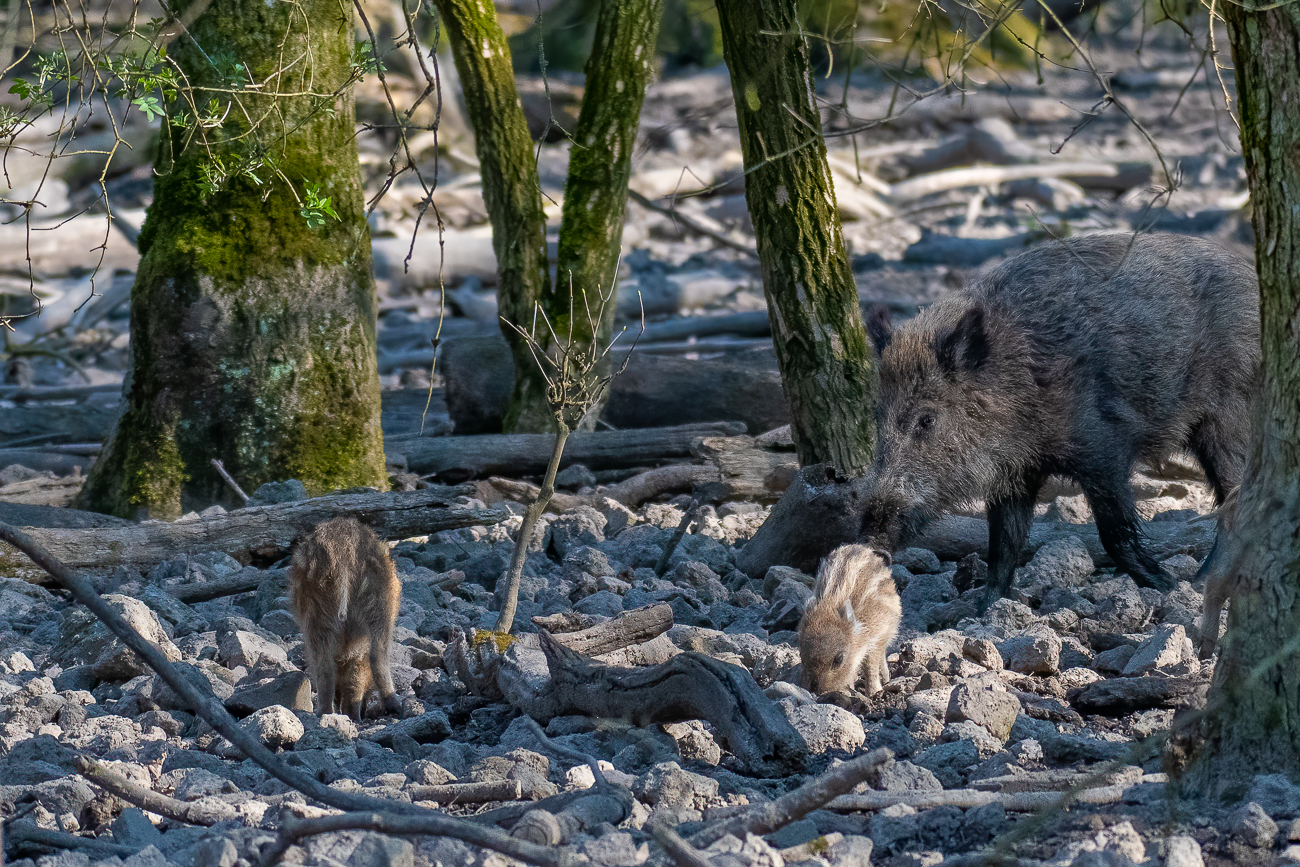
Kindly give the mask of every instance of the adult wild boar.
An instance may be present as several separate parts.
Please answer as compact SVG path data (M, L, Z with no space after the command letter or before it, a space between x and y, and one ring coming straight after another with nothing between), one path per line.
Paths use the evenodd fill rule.
M1081 485L1093 510L1102 544L1116 564L1144 586L1171 591L1174 581L1146 549L1128 481L1137 460L1155 461L1180 448L1199 459L1219 501L1241 481L1251 401L1260 364L1257 281L1250 262L1211 243L1185 236L1120 234L1084 237L1044 244L980 275L968 288L940 300L912 320L892 330L886 314L869 317L868 329L879 356L878 443L862 536L892 550L906 545L927 522L960 503L984 499L989 523L989 602L1006 594L1030 527L1036 495L1048 475L1069 476Z

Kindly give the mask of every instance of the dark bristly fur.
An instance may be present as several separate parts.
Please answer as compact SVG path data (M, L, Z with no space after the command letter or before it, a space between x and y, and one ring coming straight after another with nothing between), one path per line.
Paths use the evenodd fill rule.
M866 675L868 696L879 692L890 679L885 657L888 645L896 635L901 616L901 603L892 574L890 554L862 545L845 545L832 552L822 563L816 579L813 596L799 624L798 635L804 686L816 694L851 691L860 673Z
M986 603L1006 594L1029 528L1037 491L1050 474L1073 478L1084 488L1107 553L1142 585L1170 591L1174 581L1145 548L1128 480L1138 459L1157 460L1180 448L1192 452L1202 465L1220 501L1241 479L1252 398L1260 369L1257 281L1250 262L1209 242L1185 236L1124 234L1086 237L1045 244L981 275L965 290L940 301L892 332L886 319L872 318L870 332L880 356L879 436L873 486L864 515L863 536L895 550L907 544L927 522L960 503L986 499L989 522L989 594Z
M293 555L289 573L290 599L294 618L303 632L309 675L317 692L316 707L318 714L341 712L360 720L365 694L376 685L384 711L394 715L398 709L390 668L389 653L402 590L386 545L368 528L352 517L338 517L323 523L301 539Z

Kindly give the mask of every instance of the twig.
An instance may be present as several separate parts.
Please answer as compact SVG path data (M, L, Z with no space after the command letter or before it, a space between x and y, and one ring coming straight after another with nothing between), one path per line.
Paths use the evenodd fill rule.
M532 717L524 716L525 725L544 747L564 758L585 763L592 771L595 784L602 791L607 789L609 784L596 758L564 745L558 744L552 740Z
M899 803L919 809L947 806L974 808L996 803L1013 812L1027 812L1047 807L1064 806L1069 802L1096 804L1112 803L1120 799L1133 784L1116 785L1061 792L991 792L967 789L930 792L900 791L842 795L826 804L829 809L848 812L881 810Z
M693 835L691 843L705 847L729 834L739 837L749 833L763 835L782 828L852 790L870 775L893 759L893 752L884 748L879 748L843 764L775 800L761 804L743 814L709 826Z
M696 519L700 504L697 500L693 499L688 506L655 567L655 574L661 577L666 571L672 556L682 539Z
M241 501L246 506L250 498L242 489L229 473L225 469L221 460L213 458L211 462L218 473Z
M110 793L135 806L168 819L188 824L209 826L236 816L236 812L224 803L215 806L200 802L186 802L161 794L127 779L96 760L84 756L77 759L76 770L84 777Z
M278 841L264 851L259 863L263 867L275 864L288 848L306 837L346 830L368 830L391 835L404 836L411 835L448 836L489 849L539 867L575 867L582 862L568 849L543 847L511 837L494 828L446 816L429 813L424 815L397 815L369 812L353 812L306 819L286 821L280 828Z
M42 828L27 820L6 823L6 844L17 848L17 844L26 843L54 849L73 850L82 850L104 856L121 856L126 857L137 853L138 848L112 843L98 839L79 836L64 831Z
M660 205L642 194L629 188L628 193L629 198L649 210L669 217L697 234L707 237L724 246L756 258L758 254L755 248L739 243L720 233L706 227L697 221L672 207Z
M707 857L690 843L677 834L675 830L658 821L650 822L648 828L654 838L666 852L673 862L681 867L712 867L711 863Z
M518 780L491 780L485 781L432 785L412 786L407 790L414 801L435 801L442 805L457 803L478 803L521 800L522 794L522 786Z

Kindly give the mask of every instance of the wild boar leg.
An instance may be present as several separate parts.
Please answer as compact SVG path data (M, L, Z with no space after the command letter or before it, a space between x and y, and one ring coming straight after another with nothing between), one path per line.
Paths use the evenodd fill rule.
M1240 485L1243 468L1243 459L1237 442L1217 425L1207 421L1196 428L1189 438L1189 444L1206 474L1215 494L1216 503L1221 504L1228 495Z
M986 608L999 598L1003 598L1009 593L1014 572L1029 532L1032 521L1034 505L1039 484L1030 484L1008 497L990 502L987 509L989 524L989 572L986 596L981 608Z
M1176 582L1143 546L1141 526L1126 479L1119 485L1109 483L1099 484L1094 480L1080 479L1095 518L1099 536L1104 548L1118 567L1132 576L1139 585L1152 588L1164 593L1171 592L1176 586Z

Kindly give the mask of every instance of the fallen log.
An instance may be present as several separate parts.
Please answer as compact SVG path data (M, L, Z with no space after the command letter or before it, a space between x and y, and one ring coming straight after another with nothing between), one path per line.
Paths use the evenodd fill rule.
M1008 181L1029 178L1062 177L1077 181L1095 178L1119 179L1126 169L1123 165L1115 163L1062 161L1032 165L984 166L950 169L916 177L892 185L890 195L896 201L908 201L936 193L964 187L995 186Z
M773 350L770 346L759 350L735 353L720 358L695 360L649 353L616 353L612 363L620 365L626 357L628 366L611 383L610 396L601 418L614 428L621 429L739 420L756 433L789 423L790 419ZM446 407L458 434L494 433L501 430L502 418L514 381L514 368L506 341L499 336L449 340L444 347L442 368L446 384Z
M218 551L246 560L252 557L282 558L298 536L325 520L340 515L353 515L371 526L382 539L400 539L469 526L497 524L504 516L499 512L454 506L452 498L460 493L452 488L440 487L409 492L336 494L307 500L243 509L224 514L174 522L150 522L81 529L26 528L29 535L70 567L103 569L147 565L185 554ZM25 559L0 543L0 564L17 570Z
M1058 806L1067 806L1071 803L1098 804L1114 803L1122 798L1132 785L1114 785L1061 792L991 792L968 789L925 792L907 791L872 792L839 796L826 805L827 809L843 812L882 810L895 805L904 804L919 810L943 806L975 808L997 803L1008 811L1027 812Z
M507 652L497 673L497 684L510 703L538 721L562 715L581 714L620 720L636 725L699 720L709 721L722 741L751 772L767 776L782 776L803 770L807 759L807 746L773 701L766 697L746 669L694 652L682 653L661 664L645 668L621 668L605 665L566 648L545 631L539 633L541 653L514 644Z
M539 474L545 470L553 449L554 437L549 434L483 434L474 436L418 437L388 440L387 450L405 455L411 472L456 479L504 473ZM569 437L561 465L582 464L592 469L642 466L689 456L693 442L702 437L742 433L744 424L730 421L672 427L588 432L576 432Z
M1158 708L1177 708L1204 705L1209 685L1209 678L1205 676L1175 677L1144 676L1106 679L1070 691L1067 697L1071 704L1081 712L1106 715L1122 715L1137 711Z

